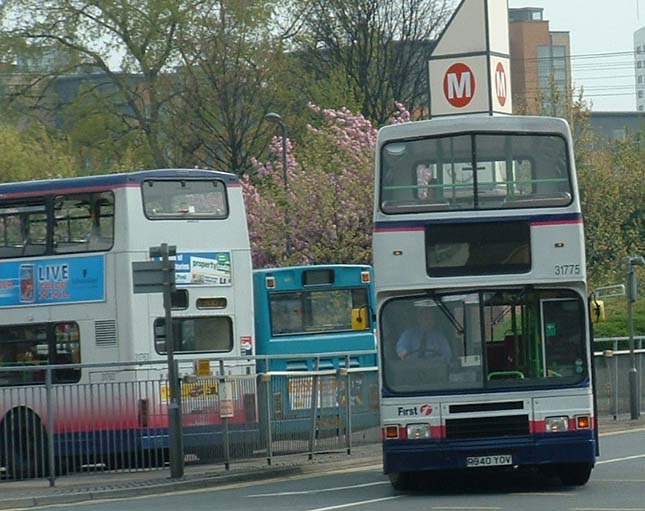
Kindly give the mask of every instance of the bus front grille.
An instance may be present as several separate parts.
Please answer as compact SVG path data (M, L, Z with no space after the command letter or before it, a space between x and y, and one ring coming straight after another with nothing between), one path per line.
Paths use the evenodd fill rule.
M529 434L529 420L528 415L511 415L507 416L502 416L471 418L446 419L446 439L463 439L493 437L508 436L520 436Z

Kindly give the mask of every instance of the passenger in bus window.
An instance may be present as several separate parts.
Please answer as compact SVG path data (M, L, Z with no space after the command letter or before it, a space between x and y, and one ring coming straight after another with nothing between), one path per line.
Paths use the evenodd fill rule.
M397 344L397 354L399 358L403 360L409 357L422 358L427 359L432 364L438 363L449 364L452 357L452 351L449 343L445 336L440 330L435 316L438 312L433 312L425 307L418 307L416 313L416 325L409 328L404 331L399 338Z

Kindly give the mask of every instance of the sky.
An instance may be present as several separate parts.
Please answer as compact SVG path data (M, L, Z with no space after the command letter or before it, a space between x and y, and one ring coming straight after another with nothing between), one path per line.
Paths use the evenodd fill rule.
M543 18L549 21L550 31L569 31L571 44L571 60L573 84L576 90L583 86L585 98L591 102L593 111L632 111L636 110L635 93L633 33L645 25L645 0L509 0L509 7L544 7Z

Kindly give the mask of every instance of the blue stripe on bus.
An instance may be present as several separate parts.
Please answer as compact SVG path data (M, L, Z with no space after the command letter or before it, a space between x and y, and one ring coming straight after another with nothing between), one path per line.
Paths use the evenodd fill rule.
M133 428L117 430L112 430L58 433L54 434L54 453L57 458L75 456L87 460L108 460L112 457L124 456L128 453L141 453L147 450L168 448L168 429L161 427L156 428ZM247 445L254 448L259 438L259 424L254 421L243 424L229 424L228 429L222 424L198 426L183 426L182 433L185 447L188 453L192 449L213 447L224 444L224 438L227 434L230 444Z
M240 186L239 177L234 174L218 171L191 169L161 169L126 173L78 177L70 178L32 181L0 184L0 199L16 198L34 195L47 195L55 193L105 190L140 185L145 179L164 178L211 178L215 177L221 179L229 186L233 187Z
M527 221L532 225L566 224L573 223L577 224L582 222L582 213L566 213L564 214L526 215L507 217L486 217L439 219L430 219L406 221L386 221L376 222L374 226L374 232L405 231L417 231L424 230L428 225L445 224L458 224L471 223L508 222Z
M561 433L541 434L517 437L501 437L471 440L385 441L383 445L383 457L384 473L448 469L465 469L467 457L511 454L514 466L529 466L565 463L595 463L595 443L592 430ZM496 468L511 468L511 466L501 466Z

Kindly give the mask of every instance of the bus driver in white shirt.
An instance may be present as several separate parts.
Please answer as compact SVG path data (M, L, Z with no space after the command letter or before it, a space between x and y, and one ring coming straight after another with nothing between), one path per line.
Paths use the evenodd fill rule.
M396 347L397 355L403 360L409 357L421 359L428 359L428 362L433 365L447 365L450 361L452 357L452 351L449 342L439 328L436 319L436 315L440 313L437 309L432 309L428 307L417 307L416 318L416 325L409 328L404 331L399 338Z

